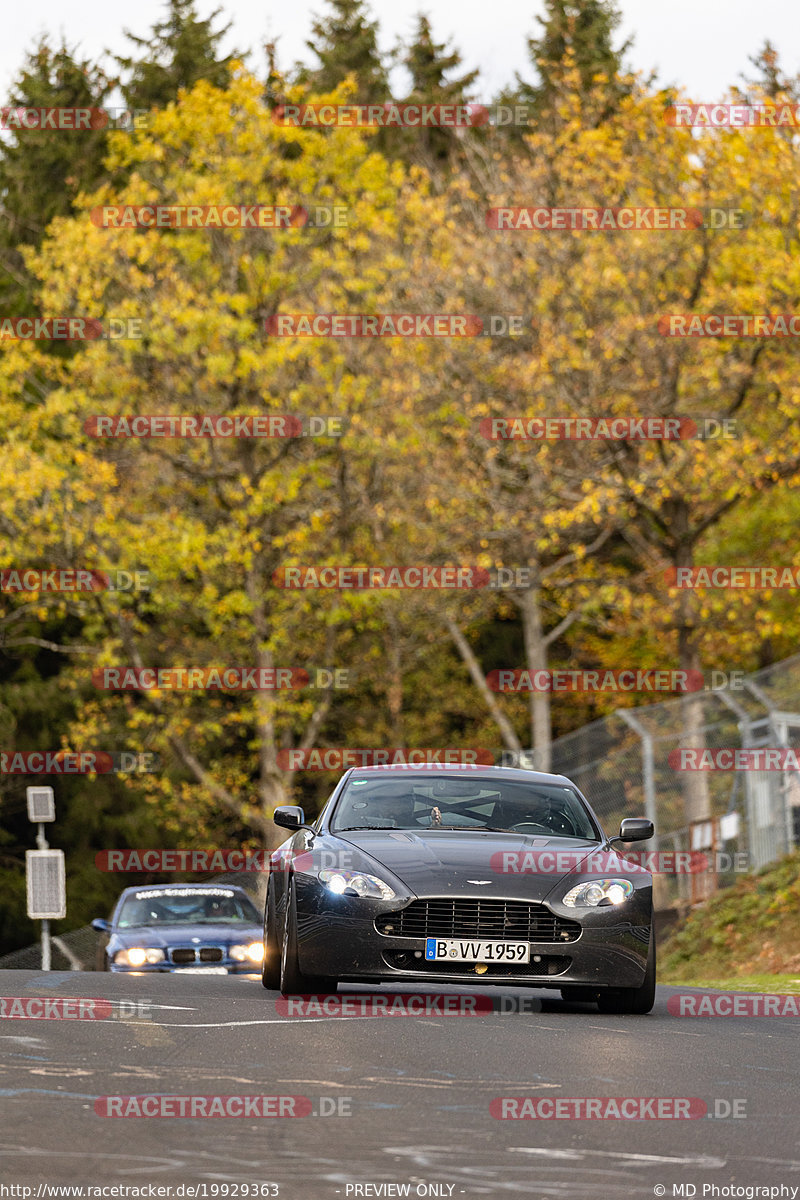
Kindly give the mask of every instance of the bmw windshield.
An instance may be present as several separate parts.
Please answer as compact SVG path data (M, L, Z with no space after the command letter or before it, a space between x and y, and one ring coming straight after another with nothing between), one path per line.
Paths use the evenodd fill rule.
M247 898L229 889L217 888L176 890L149 888L133 893L123 903L117 923L118 928L160 927L192 924L258 925L262 919L255 908Z

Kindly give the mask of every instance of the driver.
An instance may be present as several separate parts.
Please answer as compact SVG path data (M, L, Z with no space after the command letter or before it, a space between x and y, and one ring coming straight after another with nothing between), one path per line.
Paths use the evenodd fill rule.
M516 826L523 824L537 825L557 836L573 836L577 833L574 824L562 806L556 799L550 798L543 799L535 797L525 799L519 806L517 815L514 822Z
M549 800L534 796L526 796L514 801L506 800L496 805L493 817L493 823L508 828L514 828L520 825L527 824L539 826L544 830L554 830L552 808Z

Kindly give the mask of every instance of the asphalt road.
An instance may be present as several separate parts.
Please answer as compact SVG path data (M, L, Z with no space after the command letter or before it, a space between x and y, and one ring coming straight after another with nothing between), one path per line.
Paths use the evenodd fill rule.
M166 975L153 977L4 971L0 977L0 997L108 997L113 1016L97 1019L0 1019L0 1182L37 1189L39 1184L148 1187L206 1184L197 1195L246 1195L241 1185L266 1184L284 1200L330 1200L373 1196L523 1196L564 1198L749 1195L733 1189L784 1185L783 1196L800 1196L799 1120L800 1019L788 1017L674 1017L666 1008L671 989L659 988L656 1010L647 1017L599 1016L593 1005L567 1005L546 992L507 991L504 1006L526 999L532 1011L467 1016L291 1017L278 1012L278 993L266 993L256 979ZM697 1097L721 1113L736 1099L743 1115L681 1119L495 1119L490 1102L501 1096L566 1097ZM119 1118L97 1115L98 1096L304 1096L308 1117ZM139 1015L120 1018L120 1002L140 1005ZM474 994L501 1002L498 990L476 988ZM697 1191L673 1192L673 1185L693 1185ZM353 986L352 996L376 995Z

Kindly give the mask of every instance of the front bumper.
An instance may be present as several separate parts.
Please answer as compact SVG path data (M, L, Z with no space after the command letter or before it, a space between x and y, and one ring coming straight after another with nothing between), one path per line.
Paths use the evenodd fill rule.
M581 924L581 932L574 941L529 942L531 957L529 965L493 963L480 973L475 963L429 964L424 959L425 937L398 937L379 933L374 922L381 914L395 912L415 899L437 899L442 895L410 896L389 901L369 900L332 895L313 878L297 874L297 919L299 968L306 974L332 977L344 982L453 983L560 988L567 985L595 987L634 988L643 984L652 929L652 886L637 886L632 896L620 906L580 910L569 908L552 899L543 906L558 917ZM429 936L452 936L447 932L430 929ZM475 899L469 893L455 899Z
M222 970L218 969L210 970L199 970L197 965L187 964L187 965L164 962L157 964L146 964L136 967L109 963L109 972L139 975L167 973L198 975L209 974L222 975ZM208 968L224 968L225 974L260 974L261 964L231 962L227 963L206 964Z

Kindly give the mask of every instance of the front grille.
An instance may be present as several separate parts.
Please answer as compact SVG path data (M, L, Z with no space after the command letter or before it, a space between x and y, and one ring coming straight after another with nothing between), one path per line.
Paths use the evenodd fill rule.
M437 899L415 900L400 912L382 914L374 921L378 932L392 936L422 938L429 936L443 938L490 938L552 943L574 941L581 935L581 926L576 922L558 917L542 904L490 899Z
M219 962L223 960L224 956L223 950L218 947L204 947L196 951L192 948L176 948L171 951L171 956L173 963L180 964L194 963L198 959L202 962Z
M199 956L201 962L217 962L222 961L223 957L222 949L213 947L209 947L200 949Z

